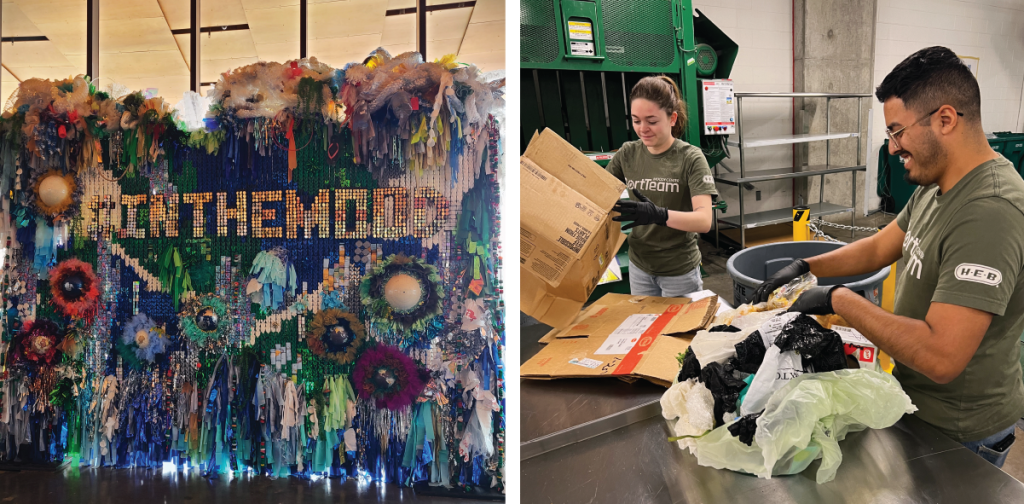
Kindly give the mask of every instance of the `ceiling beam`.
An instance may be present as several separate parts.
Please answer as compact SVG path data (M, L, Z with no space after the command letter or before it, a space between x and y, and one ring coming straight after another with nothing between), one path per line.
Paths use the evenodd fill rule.
M476 4L476 0L434 5L429 5L425 7L426 12L445 10L452 9L474 7ZM390 16L412 14L416 14L418 7L410 7L412 8L391 9L386 11L385 15Z
M87 61L86 74L91 78L92 82L98 86L100 76L99 71L99 52L100 48L99 37L99 27L100 17L99 13L100 5L100 0L87 0L87 30L86 45Z
M214 26L202 27L200 30L201 33L208 33L232 31L249 30L250 28L248 24L238 24L234 25ZM171 30L172 34L179 35L187 34L191 33L191 28L183 28L179 29L175 29Z
M416 30L417 50L421 55L424 61L427 61L427 46L426 21L427 9L426 0L416 0L417 4L416 9Z
M44 36L19 36L17 37L4 37L0 38L0 41L13 43L20 42L28 42L45 41L49 41L48 37Z
M201 0L191 0L190 23L190 89L197 93L201 93L201 51L200 47L201 43L200 32L202 26L201 19Z
M300 59L306 58L308 53L308 0L300 0L300 8L299 25L300 37L299 35L300 42L299 55Z

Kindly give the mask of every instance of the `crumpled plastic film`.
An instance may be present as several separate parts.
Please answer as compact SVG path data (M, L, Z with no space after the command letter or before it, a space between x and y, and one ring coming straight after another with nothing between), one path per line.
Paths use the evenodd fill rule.
M712 415L714 399L710 391L702 384L693 379L673 384L661 397L662 414L665 419L670 420L678 419L674 425L674 430L678 436L699 436L711 430L714 426ZM685 438L677 441L680 449L691 450L695 444L695 438Z
M723 415L727 412L734 412L736 408L736 402L740 393L748 385L741 379L737 378L719 362L712 362L704 367L701 372L701 381L711 392L714 398L714 417L715 427L723 424Z
M680 382L699 378L701 369L701 364L693 352L692 348L688 348L684 354L680 371L677 377L677 381Z
M835 331L824 329L813 317L802 314L786 325L774 344L784 351L797 351L803 359L804 370L811 372L822 372L838 370L846 367L845 353L841 337Z
M752 328L750 327L760 328L763 324L784 311L782 308L777 310L772 310L750 313L746 315L735 318L732 322L733 325L742 329Z
M762 410L774 392L781 388L790 380L804 372L801 357L792 351L783 352L778 346L772 345L767 351L762 363L748 389L740 408L740 415L748 415Z
M869 428L880 429L891 426L905 414L913 413L916 409L894 378L886 374L864 369L847 369L834 372L807 374L794 379L772 396L764 412L756 421L757 428L752 445L748 446L729 432L734 423L718 428L696 440L693 449L699 465L748 473L764 478L801 472L816 458L823 458L815 477L818 484L833 480L843 457L838 444L849 433Z
M199 130L204 127L204 118L212 103L209 97L205 97L193 91L185 91L181 100L174 106L175 117L186 125L188 132Z
M759 331L754 331L746 338L735 345L736 357L730 361L735 369L748 373L756 373L762 363L767 351L761 335Z
M764 412L757 421L756 445L761 447L765 465L772 468L789 454L803 449L812 444L820 446L825 456L816 476L818 484L833 480L842 458L838 444L847 434L868 428L879 429L891 426L903 416L917 410L896 379L887 374L865 369L844 369L838 371L808 374L795 378L770 398ZM767 478L772 474L763 467L758 476Z
M769 309L789 308L804 291L813 287L817 286L817 278L809 272L794 279L785 285L777 289L771 294L767 303Z
M694 353L702 366L706 366L712 362L723 364L730 358L735 356L735 345L747 337L756 327L738 332L719 332L699 331L694 337L689 347Z
M713 429L715 425L714 414L714 405L715 401L712 392L702 383L696 383L686 396L686 407L690 417L690 424L697 432L701 434Z

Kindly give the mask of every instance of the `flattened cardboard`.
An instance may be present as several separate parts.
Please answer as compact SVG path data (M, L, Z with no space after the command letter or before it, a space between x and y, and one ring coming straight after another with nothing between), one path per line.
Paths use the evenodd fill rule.
M663 386L669 386L678 373L679 365L676 357L687 349L695 331L705 328L713 317L719 303L715 296L692 302L686 298L671 298L649 297L611 293L604 296L573 319L572 324L564 329L551 331L551 342L536 355L521 366L521 377L529 379L547 379L601 377L614 377L629 381L644 379ZM608 338L630 315L655 314L659 317L643 334L630 353L609 355L597 353Z
M546 129L534 137L521 159L521 308L523 312L553 327L566 327L572 323L625 239L620 224L611 220L610 211L625 188L624 184L588 158L551 130Z

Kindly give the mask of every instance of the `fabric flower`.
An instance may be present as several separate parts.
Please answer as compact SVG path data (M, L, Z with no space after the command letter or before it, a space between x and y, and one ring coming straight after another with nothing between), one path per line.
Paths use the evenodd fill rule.
M423 331L431 319L441 313L443 292L437 269L422 259L408 257L403 254L390 256L365 277L360 287L362 302L366 307L371 321L382 324L389 329L407 334L414 330Z
M65 315L76 318L83 318L90 321L94 318L98 307L100 293L97 287L99 283L91 265L77 259L68 259L59 263L50 273L49 283L53 297L53 301Z
M353 382L359 397L365 400L373 400L378 408L385 408L395 410L411 405L423 391L426 383L427 372L419 367L411 358L394 347L383 345L379 345L365 351L358 359L353 374Z
M42 319L26 322L18 336L19 340L17 344L18 352L18 360L23 359L34 365L53 365L57 360L57 351L60 329L53 321Z
M346 364L353 361L358 349L366 339L364 326L357 316L334 308L321 311L314 316L306 343L315 355L333 360L340 364Z
M155 362L158 355L166 351L169 342L164 330L156 324L154 320L144 313L138 313L125 325L122 334L121 341L125 351L122 352L122 358L126 352L131 352L138 361Z
M181 333L199 345L214 344L225 340L229 332L231 325L227 318L227 307L223 300L211 293L197 298L192 298L188 300L179 316L179 322Z

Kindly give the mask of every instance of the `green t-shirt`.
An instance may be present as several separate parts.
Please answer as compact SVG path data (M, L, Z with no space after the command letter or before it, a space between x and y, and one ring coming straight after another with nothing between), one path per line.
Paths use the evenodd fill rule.
M626 184L630 199L635 199L631 190L635 188L657 205L674 211L693 211L691 197L705 194L718 195L711 171L701 150L677 138L667 151L654 156L640 140L625 143L617 152L607 166L608 171ZM633 227L628 238L630 267L636 267L653 276L676 276L688 273L698 266L701 258L697 243L698 233L679 231L659 224Z
M968 307L992 313L994 317L977 350L962 373L949 384L938 384L910 368L897 365L893 373L918 408L918 416L959 442L977 441L997 433L1024 416L1024 386L1019 358L1019 339L1024 329L1024 190L1024 182L1009 161L1001 156L977 167L964 176L947 194L940 195L937 184L917 189L897 219L898 225L906 234L902 249L906 265L898 280L895 302L895 314L924 321L932 301Z

